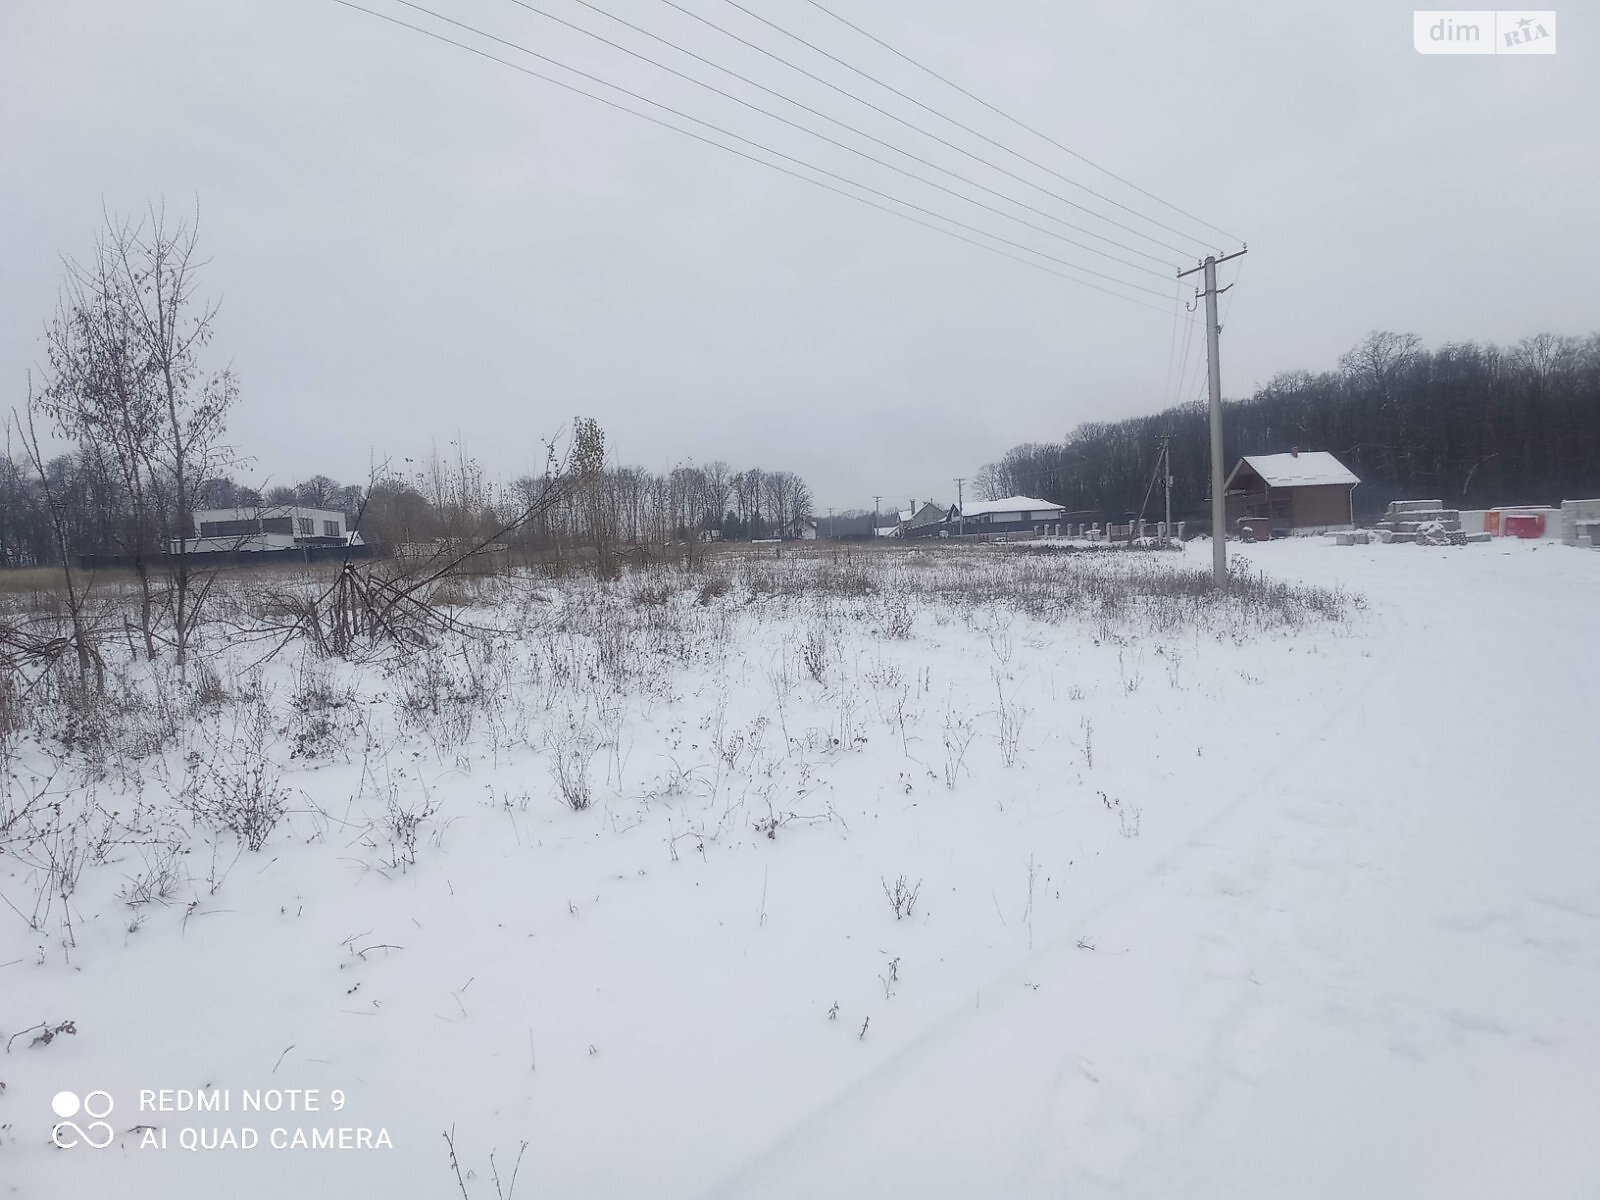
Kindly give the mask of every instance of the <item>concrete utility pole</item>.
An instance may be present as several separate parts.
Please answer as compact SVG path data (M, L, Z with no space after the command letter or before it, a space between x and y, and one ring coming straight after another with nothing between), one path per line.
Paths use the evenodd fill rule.
M958 487L958 536L964 535L964 495L963 491L964 477L957 477L955 481Z
M1220 589L1225 586L1227 578L1226 553L1226 521L1219 344L1220 326L1217 315L1216 268L1218 264L1241 256L1247 252L1246 248L1221 258L1209 254L1199 267L1177 273L1180 279L1197 271L1203 271L1207 331L1211 470L1213 562L1214 586Z
M834 510L831 506L828 510L828 537L830 541L833 539L834 529L833 522Z
M870 534L873 539L877 539L877 533L879 517L878 511L881 501L881 495L875 495Z

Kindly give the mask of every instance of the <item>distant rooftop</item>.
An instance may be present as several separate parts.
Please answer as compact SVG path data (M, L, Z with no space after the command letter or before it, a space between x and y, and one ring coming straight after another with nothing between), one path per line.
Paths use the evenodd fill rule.
M1360 483L1359 478L1330 453L1317 451L1303 451L1296 453L1284 453L1268 455L1246 455L1242 460L1271 487L1304 486L1349 485Z
M287 504L260 504L220 508L197 509L192 514L195 520L217 521L290 516L311 516L328 519L337 518L343 519L345 515L342 510Z
M991 513L1051 510L1061 510L1063 506L1054 502L1026 496L1013 496L997 500L978 502L962 506L960 510L964 517L973 517Z

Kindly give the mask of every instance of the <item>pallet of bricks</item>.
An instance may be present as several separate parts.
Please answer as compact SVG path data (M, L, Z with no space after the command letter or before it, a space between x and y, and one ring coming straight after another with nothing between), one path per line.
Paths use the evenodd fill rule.
M1600 499L1568 500L1562 502L1562 516L1563 538L1566 544L1588 549L1600 547Z
M1373 532L1381 543L1413 543L1423 545L1464 545L1491 541L1488 533L1469 534L1462 531L1459 510L1445 509L1439 499L1393 501L1389 505L1384 519L1374 525Z

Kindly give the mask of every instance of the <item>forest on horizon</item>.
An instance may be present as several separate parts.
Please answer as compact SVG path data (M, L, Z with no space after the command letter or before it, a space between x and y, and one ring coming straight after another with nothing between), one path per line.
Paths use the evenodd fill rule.
M1395 499L1435 497L1454 509L1515 504L1548 504L1600 495L1600 332L1580 338L1541 333L1507 348L1472 341L1447 343L1430 351L1415 334L1375 331L1340 358L1337 370L1283 372L1248 398L1223 402L1225 461L1231 466L1240 456L1298 450L1331 452L1360 477L1354 500L1358 519L1373 517ZM1021 493L1113 519L1138 511L1148 490L1151 517L1162 504L1156 466L1160 438L1171 435L1174 517L1204 520L1209 492L1208 406L1201 401L1119 421L1082 423L1059 443L1021 443L979 472L975 480L979 495L990 500Z

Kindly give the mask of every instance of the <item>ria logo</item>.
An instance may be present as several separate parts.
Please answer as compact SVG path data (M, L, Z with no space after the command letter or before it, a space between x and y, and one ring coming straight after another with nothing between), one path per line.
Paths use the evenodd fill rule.
M1496 54L1501 55L1552 54L1556 52L1556 13L1552 10L1416 10L1414 14L1413 37L1416 51L1423 54Z
M69 1091L58 1092L51 1100L52 1111L59 1120L52 1129L51 1141L59 1148L71 1148L81 1143L92 1148L106 1148L114 1139L114 1130L104 1119L113 1111L114 1101L107 1091L97 1090L86 1094L81 1100L76 1093ZM81 1113L92 1120L85 1128L72 1120Z

